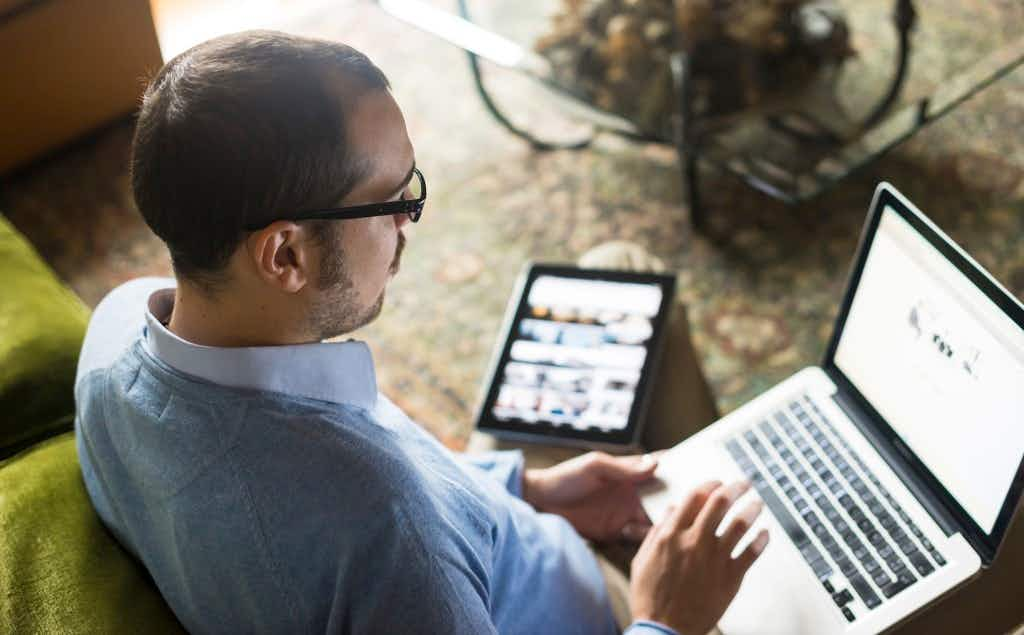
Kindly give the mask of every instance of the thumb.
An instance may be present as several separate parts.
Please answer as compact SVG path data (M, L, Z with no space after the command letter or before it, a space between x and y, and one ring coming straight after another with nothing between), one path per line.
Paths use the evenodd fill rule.
M607 480L640 482L646 480L652 476L658 465L657 459L649 454L620 457L614 457L607 455L598 455L595 459L594 468L598 475Z

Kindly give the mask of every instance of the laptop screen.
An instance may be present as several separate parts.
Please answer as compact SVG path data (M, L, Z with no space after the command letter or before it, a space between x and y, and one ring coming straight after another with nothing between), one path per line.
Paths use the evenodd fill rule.
M1024 454L1024 331L891 207L884 208L834 356L834 363L985 532L991 533Z

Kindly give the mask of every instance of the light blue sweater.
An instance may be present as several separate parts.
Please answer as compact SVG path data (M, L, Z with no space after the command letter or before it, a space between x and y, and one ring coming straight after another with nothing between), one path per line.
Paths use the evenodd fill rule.
M451 453L378 392L369 348L359 342L239 349L200 347L179 339L160 323L173 307L172 280L143 278L117 288L96 308L84 346L76 385L78 450L86 486L98 513L117 539L142 561L178 618L193 633L220 633L613 633L615 626L601 572L589 548L563 518L538 512L519 498L522 464L520 453L496 453L472 458ZM634 624L629 634L668 632L653 624Z

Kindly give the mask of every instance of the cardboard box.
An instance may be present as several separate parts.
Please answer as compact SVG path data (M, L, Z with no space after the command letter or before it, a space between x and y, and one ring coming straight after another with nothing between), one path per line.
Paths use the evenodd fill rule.
M0 10L0 174L38 157L97 127L136 110L146 82L162 65L162 58L148 0L4 0Z

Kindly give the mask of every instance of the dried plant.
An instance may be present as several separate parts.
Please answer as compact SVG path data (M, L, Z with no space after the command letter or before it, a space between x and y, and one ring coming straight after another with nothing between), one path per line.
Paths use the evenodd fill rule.
M832 2L817 0L564 0L551 18L551 30L537 41L535 49L551 61L557 80L601 108L624 115L648 131L665 134L675 99L669 67L670 54L685 49L692 63L694 101L698 110L711 114L726 114L756 106L774 94L791 90L811 80L823 67L836 67L852 54L847 26L842 11Z

